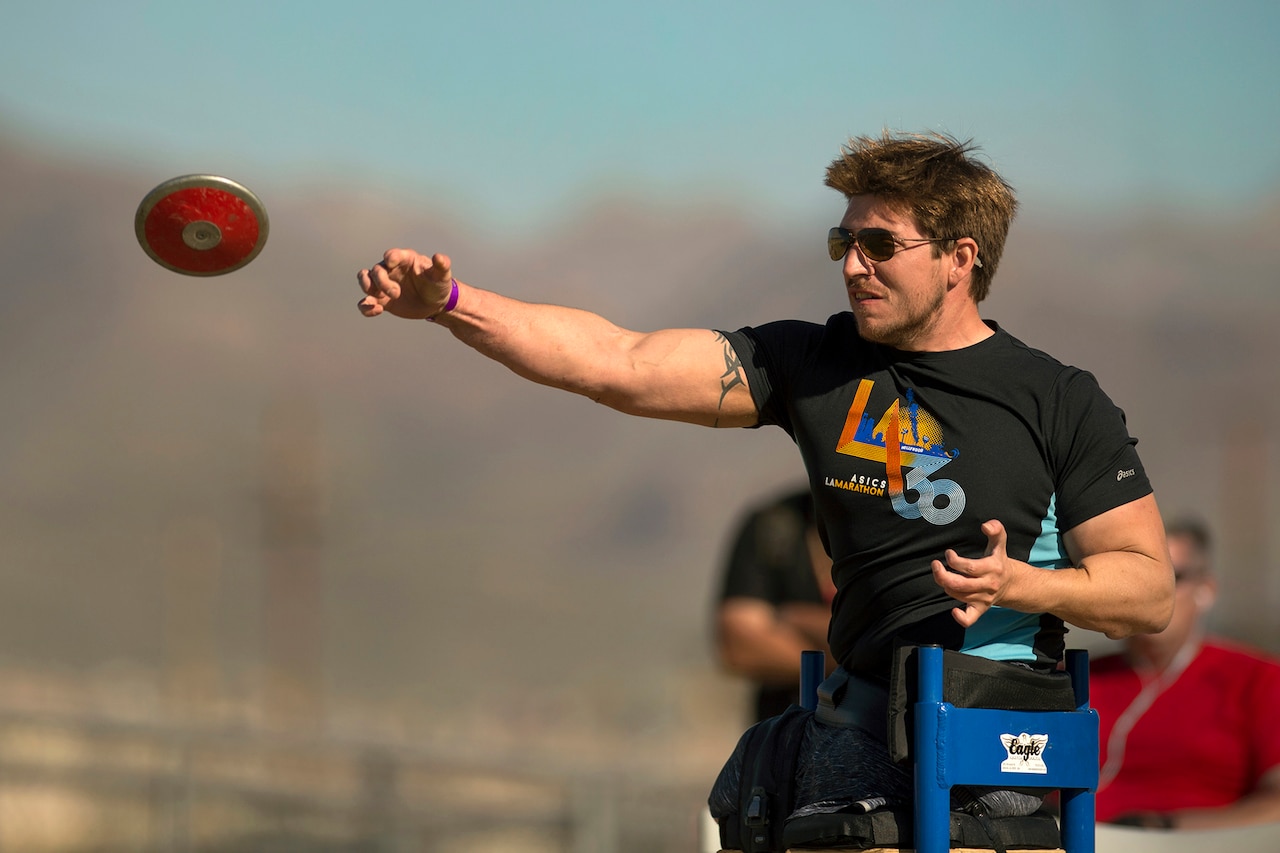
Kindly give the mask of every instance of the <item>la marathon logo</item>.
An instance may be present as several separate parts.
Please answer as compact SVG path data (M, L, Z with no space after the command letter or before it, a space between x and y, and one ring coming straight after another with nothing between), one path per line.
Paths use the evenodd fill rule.
M1029 734L1024 732L1018 735L1006 734L1000 735L1000 739L1007 753L1007 757L1001 764L1001 772L1040 774L1048 773L1043 755L1048 743L1048 734Z
M965 491L957 482L937 476L938 472L959 456L959 449L946 447L942 427L934 416L919 404L913 389L907 389L905 405L895 394L879 420L867 411L875 382L865 378L860 381L835 449L837 453L885 464L885 479L871 478L872 486L851 480L826 479L829 486L880 497L889 496L894 513L907 520L922 519L933 525L947 525L961 517L966 501Z

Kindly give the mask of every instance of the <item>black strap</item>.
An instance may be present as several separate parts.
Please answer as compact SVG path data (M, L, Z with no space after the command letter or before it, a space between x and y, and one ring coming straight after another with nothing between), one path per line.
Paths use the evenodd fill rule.
M1008 853L985 807L979 798L967 786L953 786L951 790L951 797L953 804L957 805L961 811L975 817L990 842L995 853Z

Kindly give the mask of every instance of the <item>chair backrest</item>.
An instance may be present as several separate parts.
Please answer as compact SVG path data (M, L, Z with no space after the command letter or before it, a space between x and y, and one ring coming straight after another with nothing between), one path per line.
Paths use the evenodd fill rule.
M1094 799L1099 773L1099 727L1097 713L1089 707L1087 651L1068 650L1067 665L1075 693L1075 711L1014 711L957 707L943 700L943 648L936 646L920 647L917 701L914 708L915 788L915 833L917 853L946 853L950 848L950 789L955 785L1056 789L1060 791L1062 840L1065 853L1094 853Z

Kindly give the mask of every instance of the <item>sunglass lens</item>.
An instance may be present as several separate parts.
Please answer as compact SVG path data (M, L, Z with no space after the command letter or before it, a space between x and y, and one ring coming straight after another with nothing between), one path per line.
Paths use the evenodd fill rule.
M828 234L828 245L829 255L833 261L839 261L843 259L847 253L850 247L852 235L840 228L831 228Z
M835 261L842 261L855 242L866 257L874 261L886 261L893 257L896 247L892 233L883 229L874 228L862 229L855 233L837 227L829 230L828 237L828 248L831 259Z
M887 230L875 228L861 229L857 235L859 244L864 254L874 261L886 261L893 257L895 250L893 235Z

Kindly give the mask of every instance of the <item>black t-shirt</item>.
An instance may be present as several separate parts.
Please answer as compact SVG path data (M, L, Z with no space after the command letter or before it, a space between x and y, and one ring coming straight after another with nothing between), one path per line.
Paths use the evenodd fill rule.
M776 607L790 603L824 604L815 572L806 534L812 514L812 499L807 489L753 509L746 516L734 535L725 566L719 601L737 597L762 600ZM755 691L755 719L763 719L780 713L798 700L798 682L790 685L760 685Z
M1023 344L992 323L993 335L970 347L947 352L909 353L861 340L851 313L833 315L825 326L801 321L783 321L726 333L744 366L762 425L779 425L792 437L801 452L834 565L833 576L838 589L830 632L831 651L847 670L886 678L895 642L936 643L987 658L1051 667L1062 658L1065 628L1059 617L994 607L966 631L949 614L956 605L932 580L930 563L950 548L967 557L981 556L988 545L980 523L997 518L1007 528L1009 556L1049 569L1070 565L1062 534L1084 521L1152 492L1121 412L1099 388L1093 376Z

